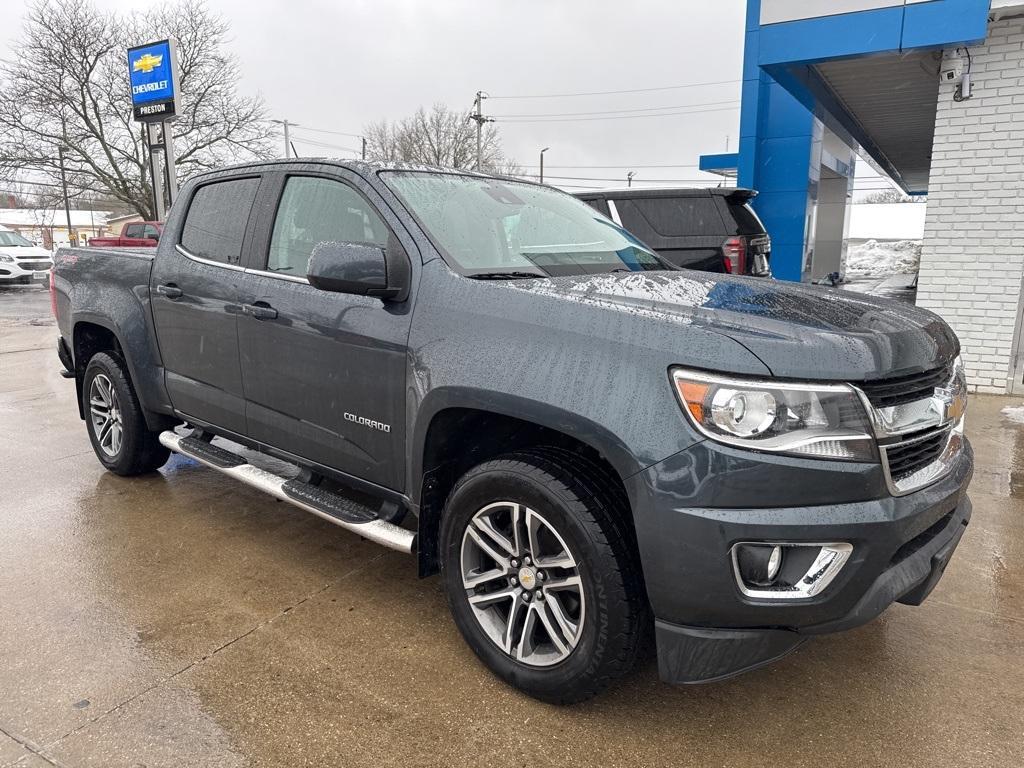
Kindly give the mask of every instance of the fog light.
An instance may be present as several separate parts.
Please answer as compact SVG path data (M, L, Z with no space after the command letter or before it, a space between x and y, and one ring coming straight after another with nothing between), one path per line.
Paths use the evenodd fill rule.
M783 558L781 546L775 545L757 545L745 544L739 546L736 553L739 572L740 576L747 585L761 587L770 586L774 581L780 572Z

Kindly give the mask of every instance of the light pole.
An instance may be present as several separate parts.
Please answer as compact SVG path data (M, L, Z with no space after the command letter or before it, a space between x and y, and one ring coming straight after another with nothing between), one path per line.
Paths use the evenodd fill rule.
M297 123L290 122L286 119L282 120L278 119L271 119L270 122L284 126L283 128L285 151L285 159L289 159L292 153L289 132L289 127L300 127Z
M58 152L61 182L68 234L69 242L71 246L77 246L77 239L72 228L68 191L66 177L63 146L58 146Z
M627 174L627 187L631 188L631 184L632 180L635 175L635 171L629 171Z
M550 147L544 147L540 152L540 166L539 181L542 185L544 182L544 153L550 149Z

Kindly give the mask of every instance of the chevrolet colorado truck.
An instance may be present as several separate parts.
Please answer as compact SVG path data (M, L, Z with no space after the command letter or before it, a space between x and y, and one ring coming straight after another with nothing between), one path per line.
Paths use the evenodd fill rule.
M157 249L61 249L52 288L60 335L57 348L100 463L123 476L156 470L174 452L388 547L413 554L423 577L439 572L457 627L483 663L502 679L542 700L565 703L584 700L630 669L653 632L661 677L672 684L713 681L770 663L811 637L867 623L894 602L919 605L935 586L969 522L973 453L963 433L966 387L957 337L937 315L907 305L818 287L675 269L617 223L563 192L519 180L438 169L305 159L246 165L202 174L184 185Z

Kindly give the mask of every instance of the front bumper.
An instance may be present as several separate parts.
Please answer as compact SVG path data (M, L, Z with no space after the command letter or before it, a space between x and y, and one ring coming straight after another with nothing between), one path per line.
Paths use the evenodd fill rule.
M634 477L630 488L647 589L655 619L661 677L671 683L706 682L732 676L782 657L811 636L851 628L872 620L895 601L919 605L937 584L970 519L971 505L965 491L973 473L973 453L967 442L949 474L932 485L900 498L889 495L871 465L848 465L829 483L824 462L785 458L762 463L705 442ZM734 543L749 541L780 542L849 542L854 552L831 584L813 598L767 601L741 593L729 554ZM758 500L776 502L783 495L791 500L786 506L760 506ZM739 508L735 503L744 497L754 503ZM724 498L729 507L715 505Z
M38 270L24 268L16 262L0 262L0 284L21 284L44 283L48 280L50 267L52 269L52 264L44 269Z

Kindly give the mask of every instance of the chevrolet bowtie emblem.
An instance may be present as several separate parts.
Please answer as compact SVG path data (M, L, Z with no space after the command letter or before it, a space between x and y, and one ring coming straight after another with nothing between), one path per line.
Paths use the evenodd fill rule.
M943 423L956 422L965 414L967 401L966 393L961 389L935 388L935 397L941 405L941 415Z
M163 57L163 55L155 55L146 53L133 62L133 71L138 72L142 72L148 74L161 65Z

